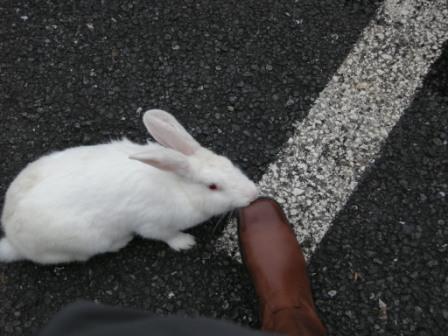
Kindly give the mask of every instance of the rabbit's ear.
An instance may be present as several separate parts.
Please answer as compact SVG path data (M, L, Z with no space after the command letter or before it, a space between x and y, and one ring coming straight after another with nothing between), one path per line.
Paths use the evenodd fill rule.
M143 117L143 121L148 131L155 139L158 143L164 146L175 150L186 155L192 155L201 147L200 145L171 114L162 110L155 109L146 111Z
M186 156L176 151L161 147L160 148L148 149L142 152L137 153L128 157L131 159L137 160L162 170L167 171L173 172L180 175L187 175L190 171L190 165Z

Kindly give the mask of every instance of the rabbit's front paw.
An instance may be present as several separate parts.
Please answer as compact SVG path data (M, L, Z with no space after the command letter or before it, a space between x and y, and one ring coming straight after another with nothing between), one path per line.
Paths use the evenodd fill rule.
M194 236L191 235L186 233L178 233L177 235L170 239L165 242L172 248L172 249L176 251L187 250L191 248L196 244Z

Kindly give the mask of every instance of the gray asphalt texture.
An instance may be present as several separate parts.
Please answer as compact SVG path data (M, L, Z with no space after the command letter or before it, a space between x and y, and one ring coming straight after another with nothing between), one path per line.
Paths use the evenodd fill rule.
M141 112L149 108L164 108L177 116L200 142L231 158L257 180L292 131L292 122L303 118L314 100L342 61L379 5L371 1L265 1L168 1L80 1L0 2L0 115L1 121L0 144L0 198L19 170L28 162L49 151L82 144L93 144L125 135L141 143L148 137L141 124ZM442 335L448 324L448 299L446 201L439 192L447 193L446 154L448 56L446 51L413 104L392 134L381 158L367 175L311 260L312 279L319 310L332 335ZM25 262L0 266L0 335L28 335L36 331L62 306L80 298L114 305L143 309L159 314L200 315L225 319L253 327L258 325L256 300L244 267L216 250L213 245L223 228L211 222L191 231L198 237L198 246L190 252L175 253L160 243L137 239L119 253L96 257L87 263L44 267ZM379 315L378 298L387 304L387 318ZM355 282L353 272L361 274Z
M443 55L433 66L415 100L392 131L380 157L366 174L344 209L339 214L311 260L310 270L313 274L315 297L332 335L446 335L448 324L448 227L447 222L448 204L447 200L448 190L448 45L445 45Z

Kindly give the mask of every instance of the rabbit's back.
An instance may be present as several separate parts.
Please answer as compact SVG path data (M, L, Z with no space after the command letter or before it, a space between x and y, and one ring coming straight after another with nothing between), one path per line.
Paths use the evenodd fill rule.
M6 194L4 208L2 215L2 221L4 224L12 214L18 203L28 197L32 197L32 194L41 192L48 196L54 191L63 189L68 191L67 187L84 190L89 185L102 183L103 180L108 178L118 170L125 166L132 166L136 167L135 162L128 160L128 156L143 147L143 145L135 144L125 139L102 145L86 146L69 148L62 151L54 152L39 158L35 161L28 164L18 175L11 184Z

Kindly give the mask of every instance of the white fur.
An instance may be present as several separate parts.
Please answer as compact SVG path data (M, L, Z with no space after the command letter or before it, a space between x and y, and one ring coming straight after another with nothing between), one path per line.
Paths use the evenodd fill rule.
M181 231L196 225L215 215L249 204L258 194L257 187L226 158L215 154L199 145L176 120L172 115L160 110L149 110L144 115L144 124L157 141L166 147L156 143L136 144L125 139L107 144L71 148L42 157L24 168L10 186L6 194L2 218L5 237L0 240L0 261L8 262L23 259L45 264L87 260L95 254L120 250L136 235L163 241L175 250L190 249L195 243L194 237ZM213 191L207 187L214 182L221 190Z

